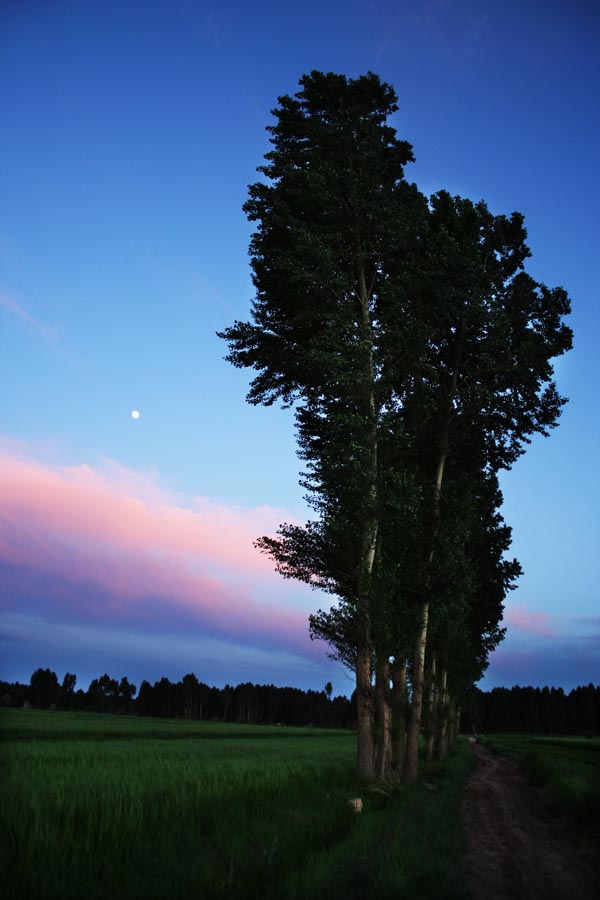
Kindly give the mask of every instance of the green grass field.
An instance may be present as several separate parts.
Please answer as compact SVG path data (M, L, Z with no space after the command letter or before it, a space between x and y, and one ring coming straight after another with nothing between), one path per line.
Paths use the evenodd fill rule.
M515 758L533 785L547 787L561 807L588 825L599 825L598 811L600 807L600 738L587 739L570 737L564 738L521 735L485 735L480 740L492 750Z
M473 761L468 747L460 741L445 766L430 765L422 777L438 786L369 791L354 778L355 735L347 732L289 728L241 726L69 713L0 710L0 742L3 782L0 827L0 896L5 900L155 900L186 898L382 898L465 898L464 839L458 819L461 788ZM364 799L364 811L359 817L351 812L347 799L354 795Z

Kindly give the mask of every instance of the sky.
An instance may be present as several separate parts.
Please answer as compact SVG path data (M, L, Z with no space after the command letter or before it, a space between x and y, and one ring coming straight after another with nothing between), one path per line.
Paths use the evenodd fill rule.
M395 87L399 108L391 123L417 156L405 174L427 194L442 189L487 203L495 214L524 213L532 255L527 270L545 284L565 286L573 302L574 349L555 365L559 390L571 399L550 439L536 439L510 472L503 474L504 512L524 574L506 603L507 638L492 656L482 687L519 684L573 686L600 681L600 609L597 580L600 437L597 286L600 9L593 0L509 0L503 4L473 0L310 0L298 6L271 2L164 0L3 0L0 11L0 679L26 681L38 666L77 673L80 687L104 672L134 680L179 679L190 670L210 685L251 681L320 689L330 680L336 693L351 694L352 677L308 637L308 616L331 599L278 576L252 543L284 521L307 521L290 411L246 405L250 373L231 368L216 332L248 316L253 293L248 256L251 228L241 209L269 143L266 129L279 95L296 92L300 76L316 68L357 77L371 69Z

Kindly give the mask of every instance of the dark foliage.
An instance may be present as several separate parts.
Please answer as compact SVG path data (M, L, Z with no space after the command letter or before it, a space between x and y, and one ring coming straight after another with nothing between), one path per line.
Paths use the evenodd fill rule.
M329 682L319 691L245 683L233 687L228 685L221 689L208 686L190 673L177 683L163 677L153 685L143 680L136 698L136 686L125 677L118 681L105 674L91 682L87 691L74 690L76 676L67 672L61 690L56 674L50 670L37 669L33 674L30 685L0 681L0 704L20 708L26 703L38 709L48 709L52 704L56 709L200 720L256 724L332 727L352 727L356 719L355 703L343 696L332 697L332 686Z
M463 711L464 730L472 730L479 733L514 733L568 735L600 735L600 686L590 685L581 686L566 694L562 688L532 687L495 688L488 693L476 689Z

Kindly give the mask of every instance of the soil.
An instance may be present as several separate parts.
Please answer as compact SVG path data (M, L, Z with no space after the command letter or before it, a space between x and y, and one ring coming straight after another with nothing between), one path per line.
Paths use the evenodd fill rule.
M585 832L558 810L545 792L530 786L513 761L494 754L478 743L471 743L477 758L476 767L465 791L462 810L467 835L472 895L477 900L567 900L600 900L600 848L589 832Z

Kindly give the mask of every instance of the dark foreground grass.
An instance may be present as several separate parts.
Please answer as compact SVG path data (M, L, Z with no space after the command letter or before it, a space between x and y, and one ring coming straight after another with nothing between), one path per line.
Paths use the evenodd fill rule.
M588 827L600 828L600 739L565 738L518 735L488 735L481 738L482 742L492 750L516 759L531 783L536 786L547 788L561 809L568 813Z
M186 898L363 898L367 897L454 900L465 897L464 841L459 818L460 792L473 760L469 748L459 742L447 764L426 767L422 783L410 789L383 785L371 791L354 776L355 736L346 732L197 723L77 714L1 710L2 793L0 824L0 896L5 900L179 900ZM363 815L353 815L347 801L354 795L364 799Z

